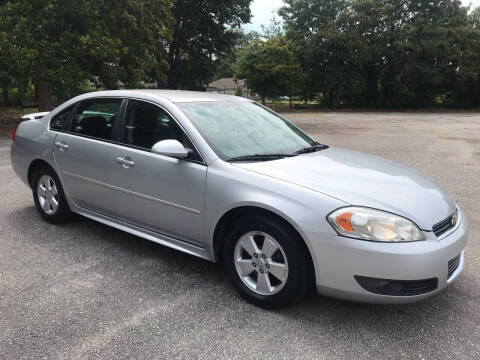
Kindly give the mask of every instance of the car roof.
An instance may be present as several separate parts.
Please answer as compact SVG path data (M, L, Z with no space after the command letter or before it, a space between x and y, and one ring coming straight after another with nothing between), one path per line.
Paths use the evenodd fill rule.
M174 103L196 102L231 101L251 101L251 100L241 97L229 95L194 91L172 90L148 89L137 89L133 90L120 90L100 91L84 94L84 98L107 96L116 96L137 97L152 96L166 99Z

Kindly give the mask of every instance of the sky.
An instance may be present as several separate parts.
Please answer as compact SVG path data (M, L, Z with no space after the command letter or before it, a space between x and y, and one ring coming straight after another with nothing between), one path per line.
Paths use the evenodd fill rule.
M253 16L251 24L244 25L244 28L248 31L261 31L261 25L268 25L274 14L283 4L282 0L253 0L251 7L252 16Z
M282 5L282 0L254 0L251 5L251 9L253 17L251 24L244 25L244 29L247 31L261 31L261 25L268 25L274 14ZM462 0L463 4L467 5L471 3L475 6L480 6L480 0Z

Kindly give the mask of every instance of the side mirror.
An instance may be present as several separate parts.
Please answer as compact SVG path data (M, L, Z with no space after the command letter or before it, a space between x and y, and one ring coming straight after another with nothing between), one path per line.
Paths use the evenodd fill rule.
M174 158L179 159L184 159L188 156L189 152L179 141L171 139L172 140L163 140L155 143L151 150L153 153Z

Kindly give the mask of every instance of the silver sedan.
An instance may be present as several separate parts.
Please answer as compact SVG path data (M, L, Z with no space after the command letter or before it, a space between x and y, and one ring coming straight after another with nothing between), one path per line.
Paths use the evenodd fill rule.
M75 213L175 249L216 262L222 262L234 285L247 300L265 308L278 308L300 298L315 287L320 294L359 301L382 303L402 303L420 300L439 292L455 279L463 269L463 252L467 239L467 220L451 195L437 183L413 170L387 160L321 144L275 113L251 100L230 96L192 92L157 90L126 90L89 93L72 99L41 118L33 117L21 122L13 134L11 154L13 167L18 175L32 190L36 208L45 220L54 224L64 223Z

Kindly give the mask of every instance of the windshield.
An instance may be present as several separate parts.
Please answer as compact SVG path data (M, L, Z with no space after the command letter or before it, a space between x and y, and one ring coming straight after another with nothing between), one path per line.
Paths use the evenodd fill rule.
M255 103L234 101L236 102L205 102L183 103L177 104L196 127L216 153L223 159L227 160L239 157L259 155L284 155L293 153L304 148L314 145L315 141L293 125Z

